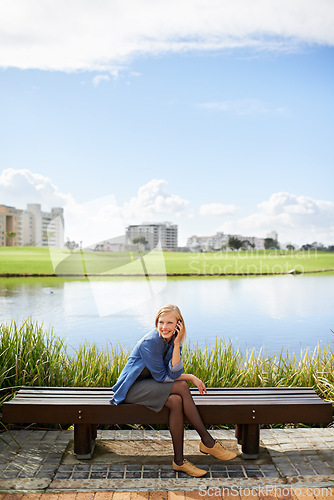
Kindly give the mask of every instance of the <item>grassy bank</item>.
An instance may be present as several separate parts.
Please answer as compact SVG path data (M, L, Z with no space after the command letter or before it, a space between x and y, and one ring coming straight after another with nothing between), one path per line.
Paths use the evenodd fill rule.
M91 386L110 387L114 384L125 364L130 351L111 344L100 350L93 344L84 344L73 352L66 345L63 340L51 331L46 332L40 324L29 321L22 324L13 322L9 325L0 324L0 350L2 354L0 360L0 401L9 398L20 385L61 386ZM297 354L283 351L269 358L263 350L259 352L252 350L244 354L229 341L217 340L215 345L200 349L198 344L184 346L184 371L195 374L203 380L208 387L313 386L319 395L326 399L334 402L334 350L328 345L319 346L313 351L305 350Z
M294 270L298 273L334 270L334 253L324 252L316 252L268 250L262 251L191 253L163 252L163 259L160 253L150 258L150 262L147 272L151 274L164 274L166 268L167 275L216 275L224 274L228 275L281 274ZM54 275L78 275L83 276L87 274L107 275L118 274L143 274L145 270L142 259L143 255L135 252L83 252L77 251L73 253L67 250L52 249L52 258L47 248L27 247L0 247L0 275L12 274L17 275Z

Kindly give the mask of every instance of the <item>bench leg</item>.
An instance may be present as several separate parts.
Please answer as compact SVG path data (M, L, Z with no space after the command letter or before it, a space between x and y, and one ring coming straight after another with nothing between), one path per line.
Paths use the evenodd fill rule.
M240 445L242 444L242 424L236 424L235 427L235 436L237 440Z
M244 459L257 459L259 455L259 448L260 428L259 424L242 424L242 455Z
M74 451L77 456L77 459L84 460L92 458L93 453L95 445L96 431L97 426L90 424L74 424Z

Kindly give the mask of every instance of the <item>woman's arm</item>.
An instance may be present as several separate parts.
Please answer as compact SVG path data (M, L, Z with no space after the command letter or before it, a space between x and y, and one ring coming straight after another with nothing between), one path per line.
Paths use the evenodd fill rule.
M174 345L172 359L172 365L173 367L179 363L181 359L180 348L181 344L184 334L184 327L182 322L178 320L176 328L178 331L177 335L174 338Z
M173 367L179 363L181 359L180 348L180 342L178 339L178 335L174 340L174 344L172 358L171 357L172 365Z
M201 395L202 394L206 394L207 392L207 390L205 384L199 378L192 374L188 374L184 373L174 381L182 380L193 383L198 389Z
M179 362L174 365L172 363L172 357L170 357L167 365L165 365L160 341L154 341L154 338L149 340L145 340L138 346L139 353L145 365L149 370L154 379L159 382L174 382L176 378L182 374L183 368L180 352L180 345L176 350L174 345L173 353L179 350L178 356ZM174 360L177 360L176 354Z

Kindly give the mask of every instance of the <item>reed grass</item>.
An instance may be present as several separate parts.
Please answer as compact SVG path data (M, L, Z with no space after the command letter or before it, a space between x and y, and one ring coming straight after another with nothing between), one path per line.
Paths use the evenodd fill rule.
M9 324L0 324L0 403L7 399L22 385L49 386L91 386L110 387L115 383L127 360L131 351L119 345L107 344L105 348L100 348L93 344L84 343L76 349L70 348L63 339L50 330L46 331L42 325L29 319L19 325L14 320ZM334 403L334 352L329 344L318 344L314 350L306 349L297 354L283 349L280 353L270 356L261 348L259 352L252 348L244 353L239 348L235 348L231 341L217 338L214 345L206 344L204 349L197 343L185 345L183 350L184 372L195 374L204 381L207 387L307 386L312 387L325 399Z
M325 399L334 403L334 353L329 344L318 344L313 351L309 348L300 351L299 356L292 352L282 349L280 353L270 356L261 348L259 352L254 349L246 351L244 355L239 348L234 348L231 341L217 340L214 346L206 345L206 349L200 349L198 344L185 346L184 355L184 371L194 373L205 382L208 387L266 387L287 386L312 387Z
M42 385L47 386L58 385L62 385L68 381L64 368L67 362L67 349L64 340L54 334L53 331L45 332L43 325L27 320L20 325L13 321L8 325L4 324L0 325L0 389L16 388L22 385Z

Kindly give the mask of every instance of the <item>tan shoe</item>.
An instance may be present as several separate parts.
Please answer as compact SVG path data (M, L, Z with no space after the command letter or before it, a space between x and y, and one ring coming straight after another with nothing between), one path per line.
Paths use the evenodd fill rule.
M184 458L182 466L177 465L173 460L173 470L178 471L184 472L191 476L195 477L199 477L203 476L208 472L205 470L201 469L197 467L186 459L185 460Z
M214 456L219 459L227 461L233 459L237 456L237 453L233 452L229 450L225 447L217 440L215 440L215 444L214 446L210 448L205 446L201 441L200 444L200 452L205 454L209 454Z

